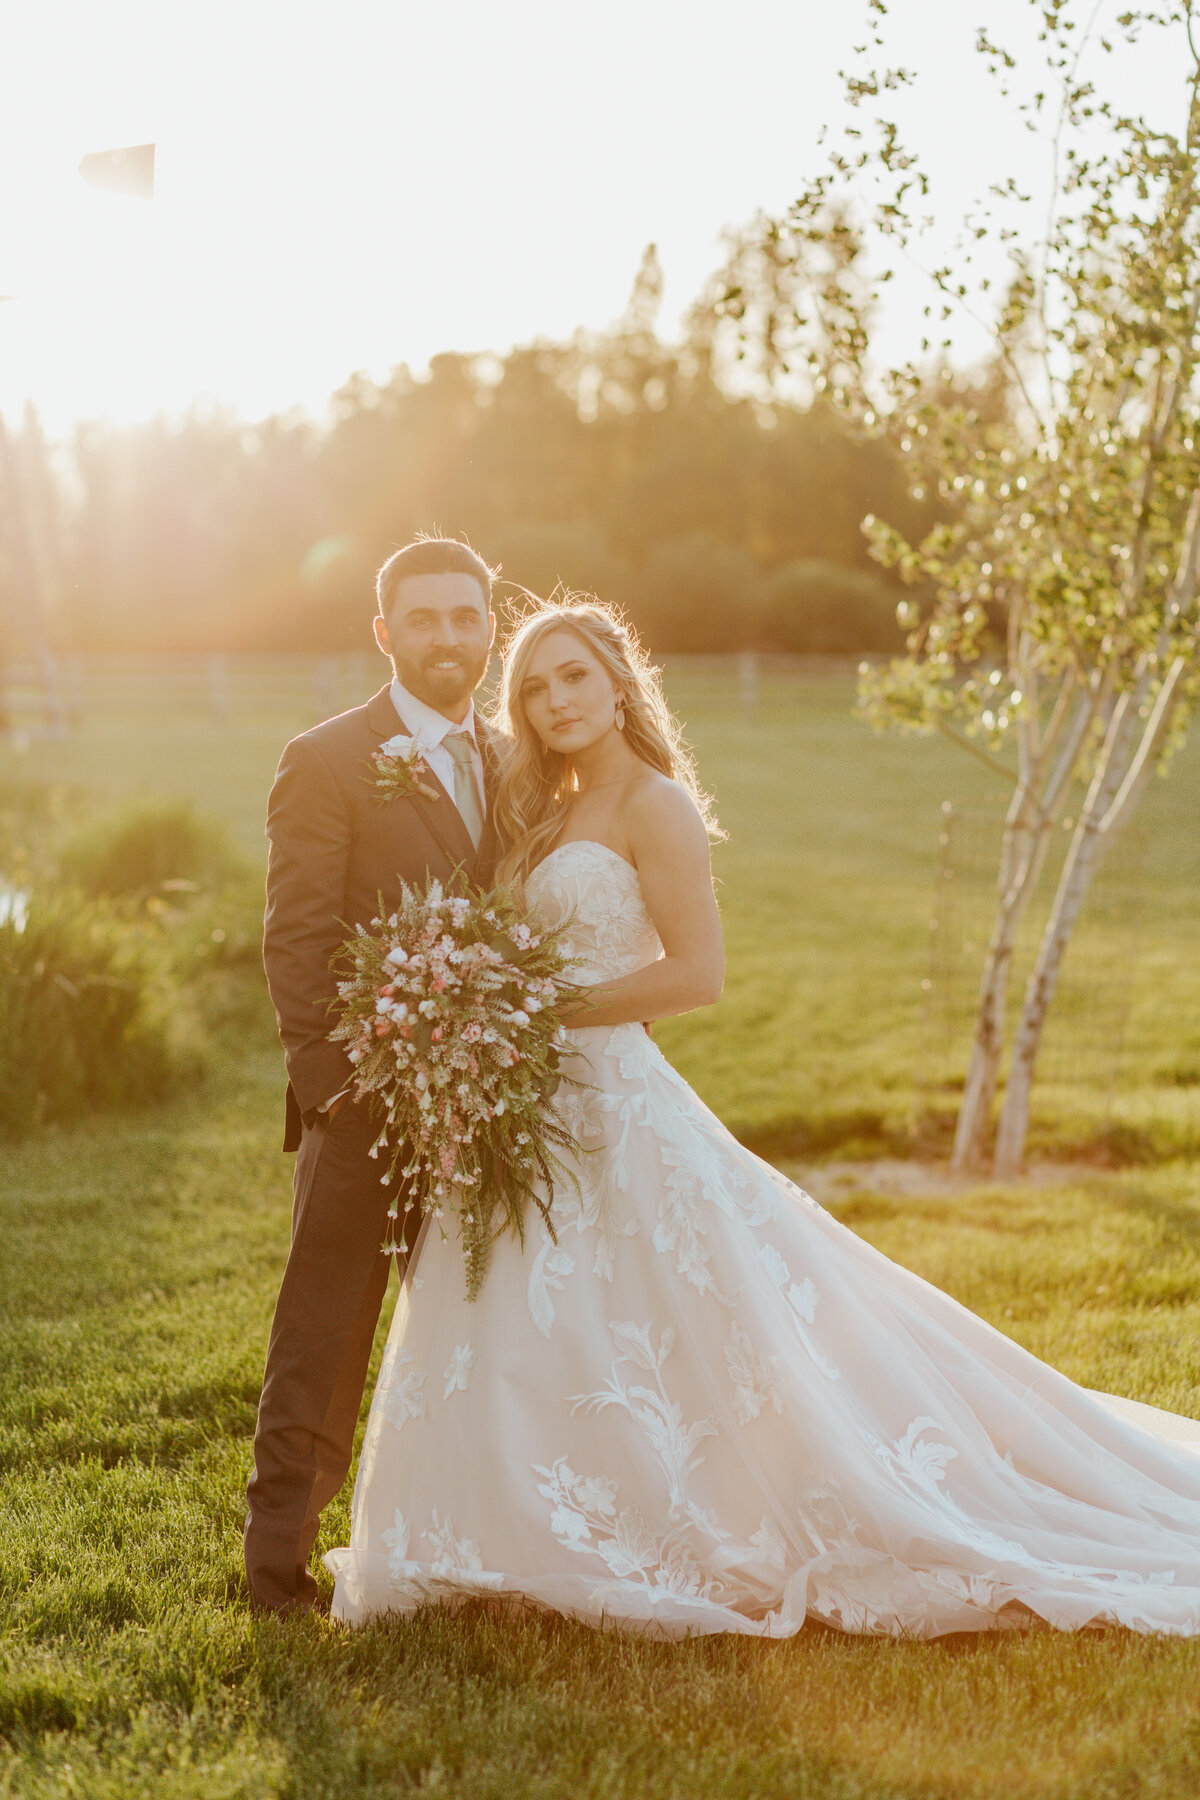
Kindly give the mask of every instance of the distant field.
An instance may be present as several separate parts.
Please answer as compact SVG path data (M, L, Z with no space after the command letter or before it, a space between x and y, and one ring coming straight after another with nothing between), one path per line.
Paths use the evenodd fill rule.
M730 836L715 858L730 956L726 995L717 1008L660 1027L663 1046L730 1126L777 1155L907 1151L917 1111L933 1109L935 1146L947 1131L966 1054L967 1013L923 1023L941 805L1003 801L997 778L942 741L875 734L853 717L850 674L763 673L752 718L745 715L735 664L670 669L668 682ZM1036 1098L1033 1150L1091 1154L1108 1143L1139 1157L1200 1151L1200 733L1142 808L1144 886L1140 933L1120 936L1105 969L1137 957L1115 1092L1109 1092L1114 1058L1078 1056L1078 1034L1098 1005L1103 1037L1109 1015L1082 943L1047 1042L1047 1081ZM227 822L246 857L261 862L263 806L279 751L290 735L372 691L383 667L364 656L321 663L289 657L172 664L169 673L127 663L82 678L80 725L68 739L0 750L0 781L23 777L86 790L101 807L144 793L181 794Z

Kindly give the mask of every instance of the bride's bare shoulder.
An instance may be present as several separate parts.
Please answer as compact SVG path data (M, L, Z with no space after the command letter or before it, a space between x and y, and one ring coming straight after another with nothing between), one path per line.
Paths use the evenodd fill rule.
M707 851L707 831L701 814L690 794L674 779L657 771L650 771L632 787L625 798L624 823L634 853L647 853L657 849L670 852L686 845L703 844Z

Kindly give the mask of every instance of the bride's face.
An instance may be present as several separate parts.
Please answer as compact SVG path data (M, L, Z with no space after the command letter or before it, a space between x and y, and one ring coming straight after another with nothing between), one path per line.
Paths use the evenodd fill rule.
M584 641L566 627L549 630L532 653L519 696L527 720L544 745L567 756L575 756L593 746L615 729L618 693L609 674Z

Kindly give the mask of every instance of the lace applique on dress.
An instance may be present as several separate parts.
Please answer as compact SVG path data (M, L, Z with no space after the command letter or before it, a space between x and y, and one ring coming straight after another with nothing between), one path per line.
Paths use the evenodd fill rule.
M605 845L588 841L572 841L553 850L533 871L525 886L530 907L555 926L572 921L565 943L568 953L580 959L574 977L588 984L616 979L659 958L663 951L643 899L636 869ZM637 1025L619 1030L638 1032Z

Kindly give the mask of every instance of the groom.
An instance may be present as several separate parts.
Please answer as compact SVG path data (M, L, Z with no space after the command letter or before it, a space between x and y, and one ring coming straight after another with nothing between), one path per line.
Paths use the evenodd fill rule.
M418 887L463 876L486 883L496 852L489 807L499 768L495 744L471 699L485 672L495 632L489 568L467 544L452 539L419 538L389 558L377 576L376 644L392 663L395 678L365 705L326 721L286 745L271 793L264 960L289 1074L284 1150L297 1150L290 1252L274 1315L257 1422L244 1542L246 1571L253 1604L276 1613L311 1607L318 1589L307 1567L323 1506L338 1492L347 1473L373 1339L390 1267L380 1250L393 1189L381 1185L379 1162L368 1157L378 1125L350 1090L352 1070L343 1045L330 1042L331 958L356 925L395 905L401 881ZM416 739L424 752L422 788L381 801L371 784L371 756L397 733Z

